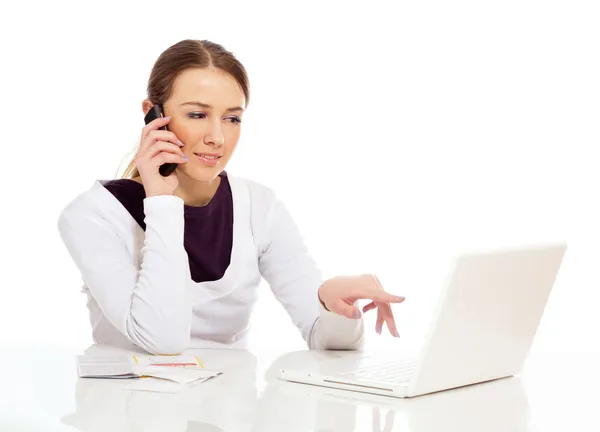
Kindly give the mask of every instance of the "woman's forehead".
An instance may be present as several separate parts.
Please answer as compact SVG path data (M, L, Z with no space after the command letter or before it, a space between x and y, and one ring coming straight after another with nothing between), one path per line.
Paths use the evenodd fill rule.
M170 99L177 103L183 103L191 101L199 101L217 107L223 107L244 106L245 99L243 91L235 79L227 73L219 70L211 69L201 69L190 69L183 72L178 76L174 83Z

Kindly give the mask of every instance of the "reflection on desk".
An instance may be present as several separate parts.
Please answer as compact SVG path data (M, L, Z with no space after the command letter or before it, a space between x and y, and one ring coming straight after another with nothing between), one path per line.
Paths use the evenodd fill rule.
M355 430L357 422L362 426L358 430L370 430L378 432L397 430L408 430L416 432L447 431L476 432L483 431L528 431L529 409L526 395L520 378L515 377L411 399L402 399L287 382L276 379L278 369L295 365L306 360L306 353L300 352L282 356L274 362L267 372L268 384L258 409L278 407L278 417L296 419L286 430L291 431L317 430L322 431L342 431ZM276 423L262 423L277 420L265 414L256 421L264 427L255 430L275 430ZM357 407L363 408L362 415L357 419ZM303 419L310 419L307 423L303 424ZM307 412L299 412L303 407Z
M220 368L226 371L223 376L174 395L125 391L122 382L78 379L76 387L77 412L62 419L64 423L89 432L132 430L157 431L279 431L284 429L288 432L313 430L320 431L352 431L356 430L391 431L395 428L420 432L430 432L441 428L465 432L494 431L527 431L529 416L527 399L520 379L513 378L410 400L405 400L281 381L275 376L280 368L300 365L318 367L327 359L336 355L304 351L282 355L272 362L260 380L257 374L257 357L249 352L218 350L198 352L207 368ZM357 407L363 408L361 418L357 418ZM349 364L355 355L349 354Z
M252 425L257 402L256 393L257 358L249 351L227 350L204 350L197 353L207 369L217 369L226 372L220 376L175 394L168 394L123 390L128 383L118 380L78 379L75 387L76 403L76 412L64 417L63 422L82 431L96 432L105 431L223 431L246 430L247 425Z
M244 351L215 349L193 350L188 353L200 356L207 368L222 370L222 375L176 394L151 393L125 390L129 382L117 380L81 379L76 376L75 356L82 353L37 346L21 351L14 347L4 350L5 365L11 372L0 387L0 430L33 431L158 431L181 432L222 431L228 432L383 431L435 432L440 431L481 432L529 432L561 430L600 430L600 421L596 415L596 400L586 394L594 394L600 382L600 375L596 366L600 355L596 352L545 352L532 361L521 376L410 399L400 399L287 382L276 379L280 368L321 367L324 360L345 356L350 363L359 354L350 352L324 352L306 351L285 353L269 350ZM107 347L92 346L89 352L115 354ZM557 379L557 371L568 371L568 379ZM44 369L39 368L39 358L44 358Z

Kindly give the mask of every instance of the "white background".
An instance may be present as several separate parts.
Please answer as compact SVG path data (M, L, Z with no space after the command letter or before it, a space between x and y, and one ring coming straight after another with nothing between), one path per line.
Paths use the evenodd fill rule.
M376 335L369 315L369 344L402 343L418 340L452 256L466 249L565 240L570 245L536 341L543 347L581 347L598 344L600 211L597 202L600 175L597 162L600 106L600 18L595 1L458 1L448 2L249 2L49 2L7 3L0 14L2 153L0 232L0 342L83 344L92 342L79 275L58 235L55 223L63 206L97 179L112 178L135 145L143 123L141 104L151 66L161 51L183 38L210 39L233 51L249 70L252 96L244 121L241 142L227 171L263 182L275 189L289 207L326 276L374 272L380 275L387 290L408 296L406 303L395 308L402 339ZM265 285L253 319L255 343L304 348L303 341Z

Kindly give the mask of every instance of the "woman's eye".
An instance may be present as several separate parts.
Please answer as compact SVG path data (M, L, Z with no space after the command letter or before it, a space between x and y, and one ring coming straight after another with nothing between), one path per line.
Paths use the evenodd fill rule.
M192 119L202 119L206 118L206 114L205 113L197 112L193 112L188 114L188 117ZM237 116L233 116L235 117L228 117L227 120L228 120L232 123L237 124L241 123L241 118Z

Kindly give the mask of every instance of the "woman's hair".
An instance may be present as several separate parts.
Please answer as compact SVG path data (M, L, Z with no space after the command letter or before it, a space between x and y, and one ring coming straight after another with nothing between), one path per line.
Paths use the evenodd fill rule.
M243 65L237 60L233 54L220 45L206 40L191 40L187 39L179 42L166 49L155 62L151 72L147 87L147 98L154 104L164 104L171 94L174 83L179 74L188 69L195 68L213 68L226 72L235 79L243 91L247 107L250 94L247 73ZM122 178L133 178L140 175L132 160L122 174Z

